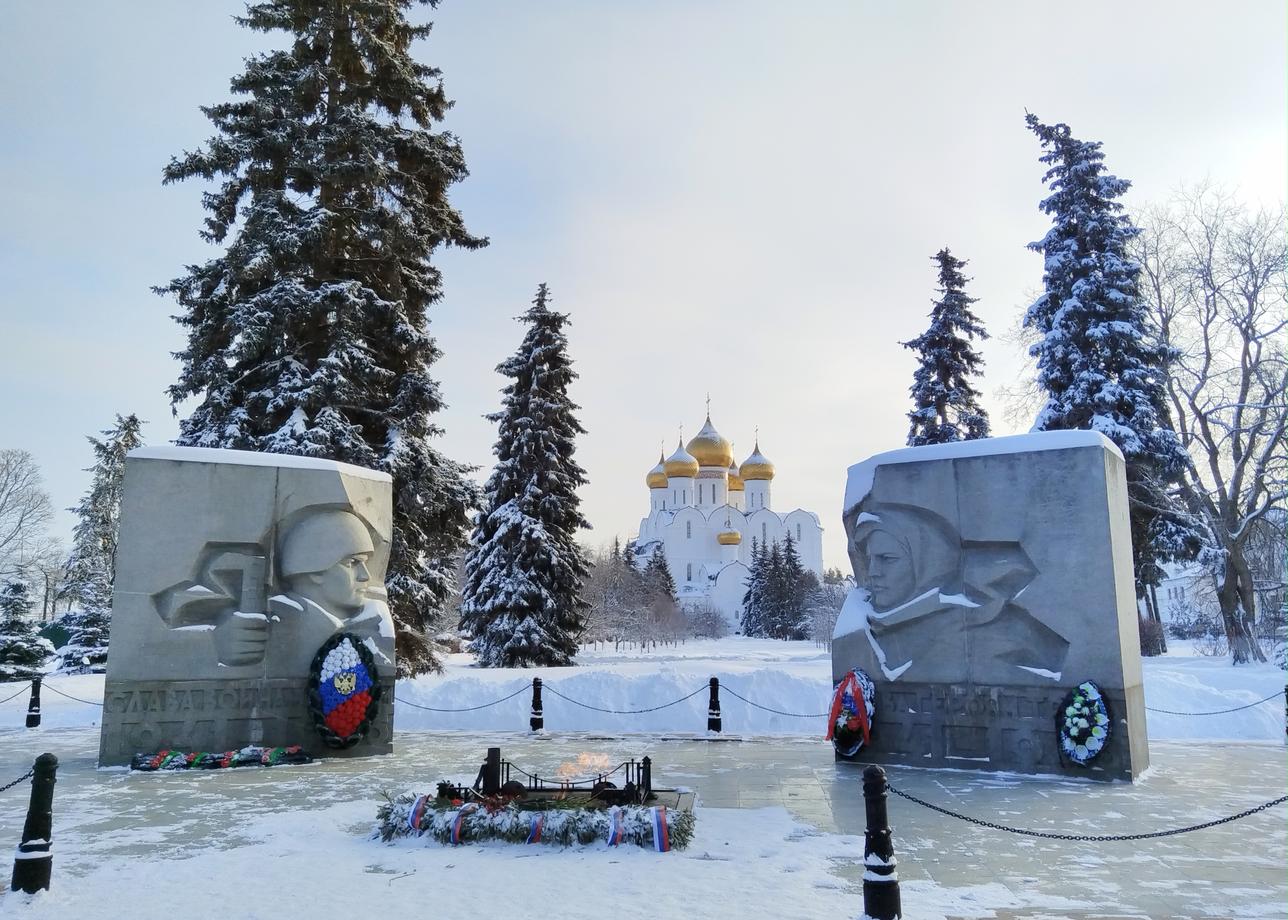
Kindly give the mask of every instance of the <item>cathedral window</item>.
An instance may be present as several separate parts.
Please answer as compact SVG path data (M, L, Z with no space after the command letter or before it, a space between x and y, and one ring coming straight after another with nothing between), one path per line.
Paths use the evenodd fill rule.
M686 567L686 581L692 581L692 563L688 563Z
M762 545L767 544L767 522L762 522Z
M686 539L691 539L692 535L691 528L691 521L686 521Z
M796 540L799 545L801 538L801 525L798 523L796 526Z

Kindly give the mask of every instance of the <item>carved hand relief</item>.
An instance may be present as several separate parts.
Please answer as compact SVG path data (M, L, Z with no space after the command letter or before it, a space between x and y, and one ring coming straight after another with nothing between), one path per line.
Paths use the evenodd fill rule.
M276 643L305 644L309 655L334 632L349 630L392 636L392 628L381 625L389 619L383 585L372 577L375 546L369 526L351 510L308 509L281 525L275 557L275 573L270 567L270 549L260 544L208 543L194 565L194 577L152 596L156 611L171 629L210 631L219 663L230 668L260 665Z
M1058 682L1070 643L1014 601L1039 572L1018 542L963 542L954 528L940 515L910 505L865 502L844 517L849 551L857 584L867 593L868 607L866 632L887 679L1008 683L1018 676L1017 669Z

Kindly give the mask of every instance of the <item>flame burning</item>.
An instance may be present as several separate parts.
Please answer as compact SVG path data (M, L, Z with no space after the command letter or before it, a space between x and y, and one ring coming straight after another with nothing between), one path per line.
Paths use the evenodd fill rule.
M605 754L583 752L578 754L575 760L562 763L555 771L556 778L563 780L569 780L606 772L612 767L610 757Z

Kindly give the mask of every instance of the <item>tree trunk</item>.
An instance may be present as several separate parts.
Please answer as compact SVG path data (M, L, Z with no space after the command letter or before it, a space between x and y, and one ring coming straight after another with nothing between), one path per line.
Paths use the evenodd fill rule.
M1228 554L1217 590L1217 596L1233 665L1248 663L1252 658L1250 638L1244 627L1244 621L1239 612L1239 601L1236 569L1232 557Z
M1148 613L1153 620L1158 624L1160 637L1159 642L1161 653L1167 654L1167 647L1166 630L1162 621L1157 599L1156 586L1151 584L1148 588L1146 599Z

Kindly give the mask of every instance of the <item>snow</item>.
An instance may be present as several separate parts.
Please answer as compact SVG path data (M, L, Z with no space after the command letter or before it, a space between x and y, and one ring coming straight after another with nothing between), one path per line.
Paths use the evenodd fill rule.
M448 657L445 674L398 683L397 696L439 706L478 705L519 689L515 699L474 713L442 714L398 706L396 752L392 757L329 761L306 767L164 775L93 769L99 708L59 695L101 700L103 675L57 677L48 682L42 729L23 730L26 693L0 708L0 780L7 780L42 749L56 751L62 764L55 806L56 853L53 890L33 896L0 894L0 916L20 918L171 918L176 912L271 919L292 903L321 920L349 917L355 904L372 915L397 915L430 895L436 917L502 916L530 920L665 916L717 920L734 916L727 893L767 916L819 920L859 916L865 870L857 776L833 767L819 718L794 720L752 709L728 693L721 694L726 734L706 741L706 682L711 675L754 701L789 711L823 712L830 687L830 654L810 643L734 638L647 649L582 649L578 668L478 669L467 654ZM1090 908L1125 916L1173 916L1179 899L1203 915L1275 916L1282 901L1282 817L1271 812L1198 835L1126 845L1085 845L1017 839L951 821L892 798L890 805L903 904L909 920L1081 915ZM526 848L496 843L449 848L412 839L385 845L368 837L382 792L427 791L439 777L470 782L483 748L494 742L518 765L546 769L590 749L618 760L648 752L662 781L695 787L699 795L697 834L691 848L662 855L640 848ZM1171 827L1224 815L1282 794L1283 705L1277 700L1238 713L1204 718L1148 716L1155 764L1141 782L1103 787L1074 780L942 770L896 770L891 780L910 793L1007 824L1088 834ZM1254 701L1283 689L1284 671L1197 656L1188 643L1173 643L1178 654L1144 661L1147 704L1172 709L1214 709ZM526 732L532 676L568 696L608 709L642 708L698 689L692 699L656 713L628 717L585 710L545 693L546 733ZM22 815L12 795L0 798L0 833L17 841ZM1258 850L1226 858L1249 832L1258 834ZM0 683L0 700L23 686ZM1200 745L1167 743L1164 738L1190 738ZM1215 738L1262 742L1226 746ZM1082 887L1067 888L1071 871Z
M511 732L526 730L531 696L525 691L502 704L470 712L434 712L415 708L409 703L441 709L463 709L488 703L529 687L534 677L542 677L546 732L658 733L705 736L709 677L719 678L724 733L729 737L821 736L831 693L831 653L811 642L735 637L713 640L689 640L683 645L643 649L581 649L576 667L477 669L468 653L446 656L444 673L397 682L395 729L401 732L438 730ZM1232 666L1227 659L1193 655L1191 644L1173 641L1171 655L1142 659L1147 707L1182 712L1212 711L1244 705L1284 691L1285 672L1270 664ZM1284 741L1284 703L1273 701L1219 716L1180 716L1147 712L1150 740ZM57 691L85 700L102 700L103 674L50 677L45 683L43 726L55 728L97 725L99 708L69 700ZM28 695L23 693L0 708L0 730L22 720ZM615 714L586 709L555 694L607 710L639 710L670 702L700 690L687 700L651 713ZM734 692L760 705L812 718L787 717L758 709L733 696ZM0 700L21 689L21 682L0 683Z
M935 460L946 460L1094 446L1108 449L1122 460L1122 453L1113 442L1097 431L1076 430L1040 431L1017 435L993 438L987 438L895 450L878 454L849 467L842 511L846 514L857 505L870 493L876 469L881 466Z
M215 448L162 446L140 447L129 452L128 457L136 459L163 460L203 463L218 463L265 467L333 471L341 472L349 476L383 482L392 482L391 476L386 473L350 464L319 458L285 454Z

